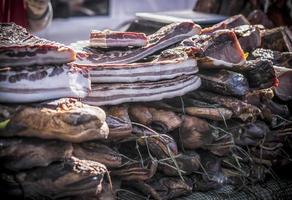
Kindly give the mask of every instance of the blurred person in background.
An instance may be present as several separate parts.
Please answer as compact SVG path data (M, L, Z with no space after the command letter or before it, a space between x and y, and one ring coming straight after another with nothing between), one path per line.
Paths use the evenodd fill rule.
M50 0L0 0L0 23L6 23L13 22L28 29L28 30L32 32L36 32L41 30L45 28L52 20L53 12Z

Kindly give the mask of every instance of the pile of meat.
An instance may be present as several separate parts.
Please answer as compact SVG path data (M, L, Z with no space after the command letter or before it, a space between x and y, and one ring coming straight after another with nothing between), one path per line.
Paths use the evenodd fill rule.
M285 28L267 29L260 25L251 25L242 15L237 15L211 27L202 29L193 23L187 22L171 24L148 36L141 33L131 33L107 31L92 31L89 41L80 41L71 45L77 53L77 60L54 68L54 73L47 70L57 60L51 61L49 54L64 59L63 49L71 53L69 48L31 36L23 40L23 45L10 44L9 38L12 33L7 30L3 34L8 38L1 47L0 61L7 60L0 71L0 100L4 103L0 107L0 158L1 162L0 193L13 198L36 199L111 199L131 193L136 199L173 199L194 192L216 190L226 185L240 186L241 189L248 189L249 184L254 184L275 177L274 170L281 169L290 164L292 123L290 113L292 98L291 46L292 38L289 30ZM67 97L81 98L68 93L59 92L59 83L75 92L85 91L82 80L88 80L84 74L88 69L91 80L91 93L81 101ZM31 102L57 98L62 99L37 103ZM37 99L27 95L31 90ZM33 84L29 77L34 77L37 84ZM28 103L30 104L8 104L13 102ZM71 72L62 70L66 65ZM36 73L39 69L42 73Z

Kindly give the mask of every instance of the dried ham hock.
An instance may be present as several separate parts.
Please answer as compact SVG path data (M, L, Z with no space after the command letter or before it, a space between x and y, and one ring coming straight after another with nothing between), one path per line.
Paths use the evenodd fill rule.
M115 63L122 64L135 62L140 60L154 53L167 47L177 43L187 38L196 34L200 34L201 27L191 22L182 22L180 23L174 23L163 27L155 33L151 35L147 36L148 45L140 48L135 49L123 50L116 50L102 51L98 49L90 48L87 46L90 45L86 42L82 42L76 43L71 45L73 48L81 53L76 63L81 64L93 64L108 63L112 64Z
M66 97L83 98L88 95L88 94L91 89L91 83L89 77L88 71L83 68L73 67L65 64L63 65L39 66L32 66L20 68L12 67L6 67L0 69L0 102L9 103L25 103L42 101L59 98Z
M7 170L17 171L30 169L36 167L45 167L52 163L57 161L61 161L67 158L71 157L73 149L71 144L62 141L54 140L45 140L34 138L24 138L15 137L11 138L0 138L0 159L2 166Z
M204 89L221 94L235 96L242 96L246 94L249 90L249 87L247 79L241 74L239 73L229 71L222 69L224 70L216 71L210 71L210 70L205 72L203 71L199 73L200 79L201 77L202 84L201 88Z
M79 199L85 195L95 195L101 192L104 175L107 171L106 167L100 163L87 160L82 160L72 157L73 158L67 159L63 162L54 163L46 167L35 168L35 169L19 172L13 175L8 173L1 173L0 178L0 191L6 198L13 199L63 199L71 199L79 196Z
M176 96L181 96L191 91L196 90L200 86L201 82L200 77L193 75L187 76L182 76L169 80L164 80L153 82L139 82L130 84L130 83L103 84L92 84L92 91L89 96L85 98L84 102L90 105L95 105L99 106L104 105L113 105L120 104L126 102L143 102L159 100L166 98L170 98Z
M38 65L57 64L62 64L74 61L76 58L76 53L71 49L61 44L43 39L37 37L32 35L25 29L15 24L7 24L3 23L5 24L0 24L0 39L1 37L0 46L0 66L18 66L38 64Z
M120 154L109 147L103 144L93 141L89 142L88 142L77 144L73 144L74 149L73 154L76 157L82 160L90 160L98 162L104 164L107 168L111 168L120 167L122 164L122 158Z
M123 184L129 187L134 188L146 195L150 195L151 199L160 200L175 199L173 198L179 197L185 195L191 194L193 187L192 188L192 183L189 178L184 178L184 180L179 177L165 177L157 175L152 179L148 181L142 182L144 181L128 181Z
M92 30L90 36L90 46L93 47L102 48L123 47L127 47L131 46L136 47L142 47L147 45L147 38L145 34L144 33L130 32L122 32L107 30L102 31Z
M109 128L109 134L108 139L116 141L130 137L132 134L132 126L130 118L128 112L128 107L125 105L121 105L117 106L112 106L108 108L105 109L106 113L106 123L108 124Z
M104 111L98 107L94 107L83 104L82 103L72 99L61 99L61 100L45 103L33 105L26 105L15 107L13 111L8 114L9 121L5 129L0 129L0 135L7 137L15 136L36 137L46 139L58 139L71 142L80 142L97 139L103 139L108 137L109 130L105 121L106 117ZM11 108L6 108L5 106L1 106L1 114L3 115L11 110Z

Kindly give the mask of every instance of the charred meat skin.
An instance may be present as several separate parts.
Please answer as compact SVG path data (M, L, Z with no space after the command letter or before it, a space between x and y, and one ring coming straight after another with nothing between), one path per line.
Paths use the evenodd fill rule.
M37 64L41 65L52 64L62 64L74 61L76 58L76 53L70 48L58 43L39 38L28 33L27 30L13 23L9 24L3 23L0 26L0 36L1 40L0 45L0 66L13 66L32 65Z

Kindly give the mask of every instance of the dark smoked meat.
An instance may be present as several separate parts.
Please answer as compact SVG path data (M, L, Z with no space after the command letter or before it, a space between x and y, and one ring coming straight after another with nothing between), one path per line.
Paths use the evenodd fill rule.
M71 49L61 44L36 37L27 32L27 30L15 24L7 24L3 23L5 24L0 24L0 66L18 66L38 64L42 65L49 64L62 64L70 62L75 60L76 56L75 52Z
M266 49L270 49L275 51L286 52L292 51L292 34L290 30L286 27L279 27L277 28L271 29L263 31L262 36L262 48Z

